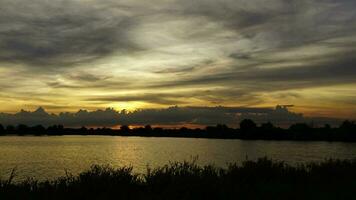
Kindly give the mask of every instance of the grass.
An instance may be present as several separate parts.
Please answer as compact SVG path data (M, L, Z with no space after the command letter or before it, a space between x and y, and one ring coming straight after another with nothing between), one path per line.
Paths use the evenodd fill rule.
M0 182L0 199L146 199L263 199L355 199L354 192L356 188L356 160L326 160L320 163L312 163L295 166L291 166L279 161L274 161L267 158L261 158L256 161L246 161L239 165L234 163L223 169L209 165L205 166L199 166L194 162L177 162L153 169L148 168L146 174L140 175L132 172L132 167L113 168L109 166L93 166L88 170L74 176L68 173L64 177L60 177L55 180L41 182L31 179L18 183L11 182L15 175L15 171L12 172L9 179Z

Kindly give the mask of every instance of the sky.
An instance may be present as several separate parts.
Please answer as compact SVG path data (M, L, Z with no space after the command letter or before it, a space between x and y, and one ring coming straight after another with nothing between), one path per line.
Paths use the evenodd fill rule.
M294 104L293 111L309 117L331 117L356 119L356 0L350 0L142 0L32 0L30 4L24 0L0 0L0 112L15 113L22 109L35 110L39 105L52 113L75 112L81 109L93 111L110 107L116 110L126 109L132 111L139 109L168 109L172 106L188 107L271 108L278 104Z

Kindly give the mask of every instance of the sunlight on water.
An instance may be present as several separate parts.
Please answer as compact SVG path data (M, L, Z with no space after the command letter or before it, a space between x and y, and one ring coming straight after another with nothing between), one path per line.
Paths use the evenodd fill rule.
M356 157L356 145L353 143L304 142L286 141L254 141L232 140L206 139L180 138L159 138L137 137L97 136L55 136L51 137L19 136L2 136L0 139L0 174L2 179L6 179L11 170L16 167L18 181L27 177L35 177L42 180L48 178L53 178L65 175L65 169L74 174L89 168L93 164L107 164L115 167L132 165L135 172L145 173L147 165L154 167L169 163L169 161L175 161L192 160L198 156L198 164L214 164L218 166L226 167L226 163L243 161L247 158L252 159L265 156L293 164L300 162L315 161L321 161L327 158L334 158L347 159Z

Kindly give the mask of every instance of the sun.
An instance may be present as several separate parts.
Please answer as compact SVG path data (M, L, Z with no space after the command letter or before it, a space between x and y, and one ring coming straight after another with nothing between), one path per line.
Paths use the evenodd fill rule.
M136 101L134 102L116 102L108 104L107 107L110 107L115 109L116 110L122 110L124 109L128 111L133 111L141 108L145 108L148 107L147 103L143 102Z

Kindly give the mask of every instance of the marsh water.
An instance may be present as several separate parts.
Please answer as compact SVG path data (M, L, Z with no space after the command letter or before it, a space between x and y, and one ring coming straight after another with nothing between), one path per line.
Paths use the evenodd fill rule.
M88 168L93 164L108 165L115 167L126 166L133 166L135 172L140 173L146 173L147 166L152 167L161 166L172 161L196 160L199 165L212 164L222 167L226 167L228 163L239 162L249 159L254 159L266 156L273 159L283 161L293 165L300 163L314 161L322 161L327 158L351 159L356 157L356 143L329 142L274 141L253 140L255 141L240 140L206 139L188 138L167 138L133 137L103 136L53 136L49 137L45 136L2 136L0 139L0 176L3 180L7 178L12 169L16 168L16 180L22 180L28 177L33 177L40 180L49 179L65 175L65 170L73 174L76 174Z

